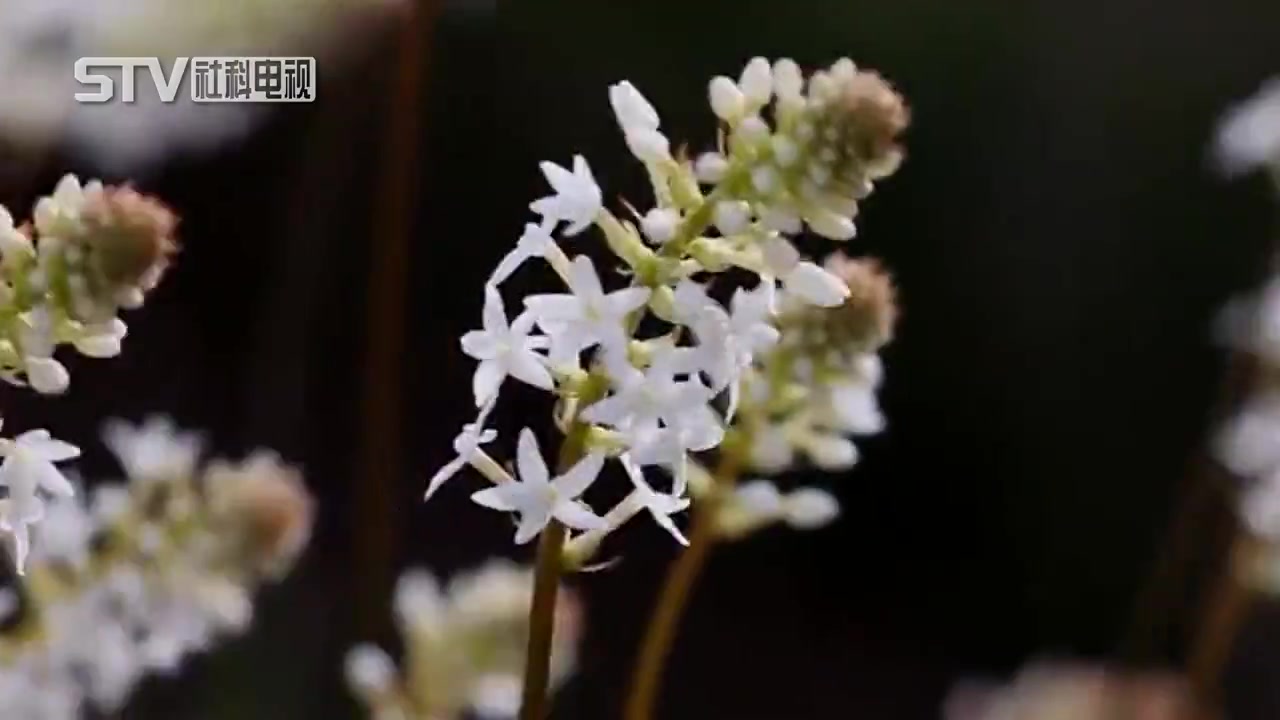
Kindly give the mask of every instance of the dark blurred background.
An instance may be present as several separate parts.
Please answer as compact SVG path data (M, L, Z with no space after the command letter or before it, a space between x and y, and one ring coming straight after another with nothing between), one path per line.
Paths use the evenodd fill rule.
M714 140L704 87L713 74L735 75L751 55L788 56L811 68L845 55L893 80L914 108L907 164L865 204L853 250L883 258L899 284L903 323L886 356L888 433L863 444L864 460L849 476L826 479L845 505L841 522L816 534L771 531L718 552L690 607L670 669L660 717L756 720L935 718L947 687L960 676L1007 673L1040 654L1101 658L1117 649L1208 425L1226 366L1209 333L1216 310L1260 278L1275 230L1271 199L1263 179L1228 182L1215 175L1207 151L1218 115L1279 69L1280 5L1249 0L1091 3L718 1L441 0L423 4L419 24L388 27L384 39L335 69L321 68L318 103L279 111L247 141L208 154L178 158L136 179L180 210L185 246L177 266L146 308L129 316L131 333L121 358L73 365L75 392L52 402L6 392L6 418L90 445L103 416L164 412L208 433L217 452L237 454L262 444L304 465L322 509L316 540L293 579L265 593L253 635L192 663L180 680L148 683L127 718L355 718L341 679L341 653L358 639L393 643L388 594L399 569L421 563L446 574L511 550L506 520L469 504L464 479L424 506L419 497L470 411L469 362L455 339L478 321L482 280L517 236L543 186L536 162L586 154L608 195L644 199L644 177L627 155L607 104L607 85L629 78L659 107L668 134L704 148ZM618 541L623 563L577 580L591 613L579 673L558 698L558 719L614 717L649 605L676 546L641 522ZM1280 658L1268 648L1280 625L1257 613L1228 671L1232 718L1271 718ZM1219 540L1207 522L1193 572L1134 662L1178 660ZM56 151L5 177L4 204L24 209L66 170L97 174L83 157ZM498 423L543 409L518 399ZM96 445L84 464L91 473L111 468Z

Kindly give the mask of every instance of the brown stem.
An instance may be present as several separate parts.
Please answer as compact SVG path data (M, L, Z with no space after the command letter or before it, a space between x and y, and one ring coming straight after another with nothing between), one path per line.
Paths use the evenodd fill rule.
M563 550L567 535L566 528L553 518L541 534L536 558L534 590L529 617L529 631L519 720L543 720L549 711L548 696L556 604L561 576L564 570ZM589 426L575 417L570 424L560 450L557 465L558 473L566 472L582 459L586 451ZM607 383L601 376L594 376L578 397L579 407L586 407L607 393Z
M1230 656L1230 650L1247 617L1254 595L1247 579L1255 559L1256 548L1252 539L1242 532L1237 534L1232 546L1226 567L1221 572L1211 592L1204 618L1195 636L1188 658L1187 672L1194 692L1204 708L1214 707L1217 703L1219 691L1219 679L1223 669Z
M623 712L623 720L647 720L652 717L663 677L663 670L674 643L674 639L694 585L702 570L716 541L716 494L733 485L736 481L741 461L740 446L726 438L721 459L714 476L715 485L712 493L695 507L689 547L683 551L670 568L651 617L635 665L631 687Z
M548 713L547 698L550 678L551 652L554 630L555 610L562 568L562 550L566 535L566 527L553 519L541 534L537 554L534 590L529 619L530 627L521 704L520 720L543 720Z
M1189 473L1175 491L1173 515L1157 551L1157 557L1149 575L1135 599L1128 626L1117 653L1121 658L1133 661L1141 660L1165 620L1173 614L1175 601L1191 569L1193 554L1201 546L1202 534L1229 495L1230 484L1225 482L1209 456L1206 448L1199 448L1191 463ZM1214 425L1225 419L1252 385L1256 370L1252 360L1246 353L1231 353L1211 418Z

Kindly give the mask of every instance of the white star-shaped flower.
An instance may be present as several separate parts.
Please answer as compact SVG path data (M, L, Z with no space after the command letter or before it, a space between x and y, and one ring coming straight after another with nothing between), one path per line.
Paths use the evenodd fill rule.
M688 498L679 496L676 492L666 494L655 491L644 479L642 470L628 455L622 455L620 459L638 494L641 503L657 523L683 545L688 546L689 542L673 521L672 515L686 510L691 502Z
M564 235L571 236L579 234L592 224L603 208L603 195L584 157L575 154L572 171L546 160L540 164L540 169L556 194L537 199L529 207L548 223L569 222Z
M475 421L464 426L453 442L453 447L456 457L444 466L430 479L424 500L430 499L440 486L463 468L475 461L481 451L480 446L493 441L497 435L496 431L484 427L489 413L495 405L491 402L483 408Z
M678 380L678 375L688 372L692 366L690 349L665 345L655 352L649 366L642 371L625 362L611 362L610 371L615 393L585 408L582 418L590 422L638 432L656 431L661 424L670 426L678 423L680 417L709 402L713 394L701 381L692 379Z
M495 269L488 281L488 285L493 286L499 285L509 277L526 261L535 257L545 257L555 242L547 228L533 223L528 223L514 248L504 256Z
M483 311L483 330L470 331L461 338L462 349L468 355L480 361L473 377L473 391L477 407L482 407L497 395L503 380L509 376L548 391L554 388L553 378L544 364L544 357L535 351L548 347L547 337L529 335L534 323L534 316L527 311L509 325L501 295L495 287L487 286L485 292L486 300Z
M518 481L500 484L472 494L473 501L482 506L505 512L515 512L520 516L515 539L516 544L525 544L539 534L553 518L571 528L584 531L605 528L607 523L577 499L596 479L604 465L604 455L590 453L562 475L552 479L532 431L525 427L519 438L517 449Z
M0 454L5 458L0 467L0 484L8 488L8 496L0 507L0 529L13 535L15 547L15 561L19 574L23 574L29 545L29 526L39 521L44 515L44 503L38 494L42 491L54 496L71 497L76 493L73 486L53 463L77 458L81 452L76 446L52 438L48 431L40 429L26 432L12 440L0 439Z
M551 357L553 361L564 361L576 356L579 352L598 344L610 349L621 349L627 340L624 329L627 316L647 303L650 293L649 288L629 287L606 294L590 258L580 254L572 261L567 280L571 293L543 294L525 297L525 305L538 324L551 338Z

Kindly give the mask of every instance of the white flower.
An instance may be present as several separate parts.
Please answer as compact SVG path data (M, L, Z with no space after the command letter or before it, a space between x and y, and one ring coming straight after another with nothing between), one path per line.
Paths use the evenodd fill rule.
M766 480L759 479L740 484L734 491L733 498L735 505L756 521L768 521L781 516L784 511L783 497L774 484Z
M850 295L849 287L839 277L813 262L802 260L798 251L790 241L783 237L774 235L761 242L761 251L767 277L779 278L788 292L810 304L825 307L836 307L843 303Z
M745 67L741 75L738 85L747 102L757 109L768 103L772 97L773 91L773 73L769 61L762 57L754 57Z
M622 81L609 87L609 99L619 125L623 129L638 127L656 130L660 125L660 119L655 107L628 81Z
M203 448L203 441L198 433L179 432L172 420L165 416L153 415L137 426L115 418L104 424L102 435L105 444L116 457L127 477L133 480L178 479L192 476Z
M13 217L6 208L0 205L0 251L5 257L16 256L29 256L34 254L34 247L30 239L26 235L15 228Z
M1260 536L1272 541L1280 539L1280 475L1274 474L1268 477L1250 484L1245 490L1240 499L1241 513L1251 530Z
M746 100L740 88L731 78L723 76L717 76L710 81L708 90L711 107L715 115L722 120L732 123L741 117L745 110Z
M636 157L645 162L658 162L670 158L669 140L659 131L660 119L656 111L644 96L628 81L624 81L610 87L609 93L611 105L629 148Z
M611 363L610 373L616 392L586 408L582 413L582 418L590 422L642 433L656 431L660 425L674 426L679 424L682 417L705 406L712 396L712 391L696 379L677 380L677 375L687 371L691 364L691 350L665 345L655 352L649 367L642 371L627 363Z
M878 405L873 386L862 380L855 381L840 381L831 383L827 390L830 403L830 413L836 429L852 434L867 435L879 433L884 429L885 421Z
M570 225L564 232L568 236L578 235L592 224L603 208L603 195L584 157L575 154L572 172L549 161L540 164L540 169L556 194L542 198L531 203L530 208L543 217L546 222L557 223L565 220Z
M496 397L503 381L509 376L544 390L553 390L554 382L544 363L544 357L535 351L548 347L547 337L529 335L534 323L534 316L526 311L509 325L501 295L492 285L485 288L486 299L483 311L483 330L467 332L461 339L462 350L468 355L480 361L473 376L473 390L476 406L480 408Z
M518 513L520 517L515 539L516 544L526 544L542 531L553 518L574 529L587 530L604 528L605 521L576 499L595 481L604 464L604 456L595 453L589 454L561 476L551 479L549 472L532 431L526 428L520 434L517 449L518 481L498 485L473 494L472 499L478 504L495 510Z
M56 497L47 504L36 535L36 540L31 555L34 563L62 563L78 569L84 568L89 560L90 542L97 528L97 520L78 499L70 497Z
M66 391L70 381L69 374L63 365L52 357L55 343L54 336L53 319L47 307L39 305L21 317L20 335L22 345L23 359L28 381L33 389L42 394L60 394Z
M39 521L44 515L44 504L39 496L40 490L54 496L69 497L75 494L74 488L53 463L77 458L81 452L76 446L52 438L48 431L40 429L26 432L12 440L6 439L0 440L0 454L5 458L0 467L0 484L8 489L8 496L0 507L0 530L11 533L14 539L15 561L19 574L23 574L29 545L29 526Z
M433 575L425 570L416 569L404 572L396 583L394 598L394 608L397 624L417 635L432 635L447 630L440 625L446 611L446 601L439 583Z
M857 449L852 441L840 435L818 432L802 433L796 440L798 444L815 465L826 471L839 471L848 469L856 465L859 455Z
M772 423L765 423L753 434L752 443L749 451L752 467L761 472L768 473L778 473L790 468L795 461L795 448L787 430L784 426Z
M696 339L700 367L712 378L714 391L729 389L729 405L725 416L732 418L737 405L740 388L738 382L743 371L750 366L755 354L775 344L779 338L779 332L770 322L773 314L774 288L771 280L762 281L755 290L748 291L740 288L735 291L728 313L705 293L705 289L693 281L685 280L678 284L673 294L676 314L682 323L688 326Z
M566 360L597 344L616 349L625 344L624 322L629 314L643 306L648 300L650 292L649 288L629 287L606 294L590 258L580 254L573 260L567 281L571 293L533 295L525 298L526 307L541 328L551 337L552 347L550 354L554 361Z
M718 152L707 152L700 155L696 160L694 166L694 171L699 181L705 184L712 184L720 182L723 178L728 168L728 160Z
M751 212L750 205L744 201L726 200L716 204L713 213L713 222L723 235L728 236L743 232L749 225Z
M784 286L787 291L811 304L823 307L835 307L840 305L850 296L850 290L840 278L818 265L808 261L801 261L792 270L781 278Z
M424 500L428 499L449 479L464 467L477 461L482 452L479 447L496 439L496 431L484 427L488 414L495 405L491 403L482 409L476 422L465 424L453 442L453 448L456 454L455 458L445 465L430 479Z
M36 203L33 213L34 224L40 235L58 236L73 232L79 227L81 212L87 198L102 191L103 187L101 182L94 180L83 186L75 175L68 174L63 176L56 186L52 195L40 198Z
M856 225L850 217L824 208L813 208L805 211L805 220L814 232L826 238L838 241L845 241L853 238L857 235ZM820 176L823 171L817 171Z
M122 342L127 334L127 325L118 318L112 318L108 321L84 326L74 341L74 345L78 351L89 357L98 358L111 358L119 355L122 348Z
M648 240L656 245L661 245L671 240L675 235L681 221L680 211L670 208L653 208L641 220L641 229Z
M773 87L780 101L793 101L797 99L802 99L804 81L803 74L797 63L789 58L782 58L775 62L772 69L773 75L772 81Z
M493 286L499 285L509 277L526 261L534 257L545 257L556 243L547 229L537 224L528 223L516 245L499 263L488 280L488 285Z
M689 498L678 497L675 493L669 494L657 493L645 480L641 469L629 456L623 455L620 459L639 496L640 501L657 523L683 545L688 546L689 542L674 523L671 516L688 508L690 502Z
M795 529L814 529L827 525L839 515L839 503L829 492L815 488L800 488L787 495L783 502L783 515L786 523Z
M1219 161L1228 173L1239 173L1267 163L1280 163L1280 76L1266 82L1257 94L1229 112L1224 119L1218 131L1217 150Z

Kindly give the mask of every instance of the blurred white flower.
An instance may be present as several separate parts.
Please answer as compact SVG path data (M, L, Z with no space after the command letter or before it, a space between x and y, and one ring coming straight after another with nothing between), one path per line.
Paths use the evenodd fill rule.
M1227 113L1219 126L1216 149L1219 162L1227 173L1235 174L1251 170L1261 165L1271 164L1280 169L1280 78L1274 78L1267 81L1256 94Z
M137 426L116 418L104 424L103 433L104 443L115 456L129 479L138 481L187 477L192 474L203 450L203 440L198 433L179 431L170 417L154 414Z

